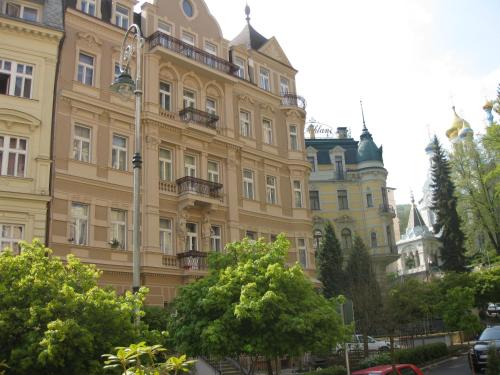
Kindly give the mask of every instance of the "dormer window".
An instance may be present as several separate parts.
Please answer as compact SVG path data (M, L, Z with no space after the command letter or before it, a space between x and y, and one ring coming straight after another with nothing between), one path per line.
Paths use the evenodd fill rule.
M6 7L6 14L11 17L21 18L28 21L37 22L38 14L38 10L34 8L28 7L24 5L11 2L7 2Z
M235 65L237 65L238 69L236 72L236 74L239 78L244 79L245 79L245 62L243 59L236 57L233 62L234 62Z
M129 9L121 5L117 4L116 3L115 14L115 24L119 27L123 28L124 29L128 29L129 23Z
M342 156L338 155L336 155L334 160L335 162L335 167L336 179L339 180L343 180L344 178L344 173L343 160Z

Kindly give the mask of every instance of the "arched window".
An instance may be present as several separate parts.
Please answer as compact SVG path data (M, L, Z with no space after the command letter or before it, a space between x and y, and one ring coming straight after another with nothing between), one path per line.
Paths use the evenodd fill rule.
M371 246L372 248L376 248L377 246L377 237L376 232L371 232Z
M343 248L348 249L352 248L352 236L351 232L348 228L344 228L341 233L342 242Z

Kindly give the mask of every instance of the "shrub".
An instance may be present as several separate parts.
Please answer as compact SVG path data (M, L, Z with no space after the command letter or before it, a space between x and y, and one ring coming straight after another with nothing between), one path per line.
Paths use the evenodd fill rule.
M359 367L360 369L378 366L379 365L390 364L391 362L391 357L389 353L382 353L372 358L368 358L359 363Z
M487 364L486 375L495 375L500 374L500 357L495 347L491 347L488 351L488 360Z
M449 350L445 343L435 343L417 347L412 349L399 350L394 353L394 358L396 363L410 363L418 365L425 363L429 361L443 357L449 354Z
M301 374L303 375L346 375L347 373L346 369L342 366L338 365L335 366L326 368L315 371L312 371Z

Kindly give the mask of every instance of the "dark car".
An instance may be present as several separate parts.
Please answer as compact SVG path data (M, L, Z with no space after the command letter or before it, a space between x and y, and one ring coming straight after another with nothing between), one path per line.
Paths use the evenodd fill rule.
M488 359L487 356L488 350L492 347L497 348L495 349L500 350L500 326L496 326L492 327L489 327L484 330L480 336L479 339L469 351L469 363L471 368L473 367L475 371L481 371L486 367Z

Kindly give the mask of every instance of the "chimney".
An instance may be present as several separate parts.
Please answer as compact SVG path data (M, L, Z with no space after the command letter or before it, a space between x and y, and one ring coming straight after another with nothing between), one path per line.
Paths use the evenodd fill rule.
M348 134L347 127L337 127L337 138L342 139L348 138Z

